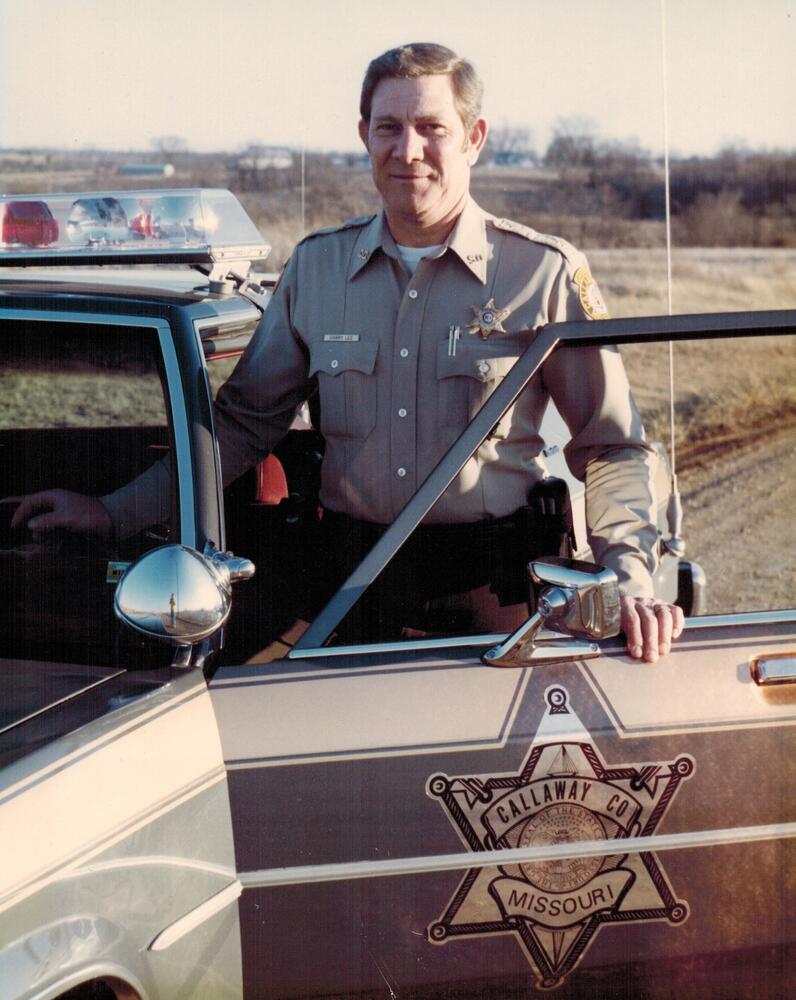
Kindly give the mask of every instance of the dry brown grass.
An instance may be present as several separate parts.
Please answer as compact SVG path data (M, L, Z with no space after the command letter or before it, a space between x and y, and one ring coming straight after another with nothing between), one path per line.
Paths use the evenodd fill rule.
M773 248L758 249L674 247L672 253L673 313L693 313L796 308L796 250ZM668 312L666 251L659 248L589 250L588 255L592 270L599 283L611 314L617 318L650 315L663 315Z
M4 369L0 371L0 429L159 425L165 422L163 393L157 376L130 375L126 373L63 371L19 371Z
M683 470L715 447L727 451L765 428L796 421L796 345L793 338L766 337L677 344L673 349L678 463ZM780 249L679 248L673 251L673 306L676 313L698 313L796 308L796 250ZM589 258L612 314L619 318L667 313L666 252L657 250L611 250L591 251ZM630 378L650 437L669 442L668 396L669 388L668 345L659 344L642 347L634 345L622 348Z

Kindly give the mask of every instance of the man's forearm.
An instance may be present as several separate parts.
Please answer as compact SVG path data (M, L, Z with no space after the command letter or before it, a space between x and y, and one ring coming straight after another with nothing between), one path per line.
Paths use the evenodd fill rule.
M134 535L153 524L169 521L171 513L171 483L170 460L165 458L151 466L135 479L121 487L112 493L99 498L111 518L114 536L119 539L125 539Z
M656 454L641 448L627 448L613 450L590 462L586 471L586 516L589 541L596 561L617 571L622 592L635 597L653 597L652 577L657 565L656 551L658 536L655 514L656 500L654 491Z

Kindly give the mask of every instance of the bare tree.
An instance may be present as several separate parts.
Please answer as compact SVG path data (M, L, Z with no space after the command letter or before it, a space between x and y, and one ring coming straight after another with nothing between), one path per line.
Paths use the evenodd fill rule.
M597 137L595 125L590 119L575 117L559 118L554 125L553 136L544 157L546 164L563 170L569 168L589 168L593 166L596 158Z
M489 131L486 147L484 151L484 158L486 162L507 163L513 163L531 160L536 161L536 154L533 148L533 130L527 125L513 125L503 122L500 126L494 127Z
M174 135L163 135L155 137L151 140L151 144L156 153L163 159L171 159L177 154L186 152L188 147L184 138Z

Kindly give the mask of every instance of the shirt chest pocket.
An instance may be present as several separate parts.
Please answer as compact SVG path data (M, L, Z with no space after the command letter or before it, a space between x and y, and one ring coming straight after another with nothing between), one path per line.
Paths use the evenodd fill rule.
M321 420L321 431L324 435L360 439L367 438L375 426L377 414L377 381L374 374L379 345L375 340L355 341L322 341L311 345L309 375L317 377L320 398Z
M440 343L437 352L438 408L438 419L441 425L455 427L460 431L471 420L517 360L518 354L499 355L487 344L457 342L453 354L447 340Z

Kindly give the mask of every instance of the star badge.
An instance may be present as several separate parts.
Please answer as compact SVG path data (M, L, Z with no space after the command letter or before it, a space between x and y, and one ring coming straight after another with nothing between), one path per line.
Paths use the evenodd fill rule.
M663 868L652 851L629 853L621 848L624 838L652 835L682 782L694 772L694 761L688 754L671 761L608 767L570 705L567 689L554 685L544 693L548 705L527 756L518 773L450 776L439 773L430 777L426 792L438 801L470 851L528 848L546 849L580 841L605 842L605 851L592 856L520 861L492 867L473 867L467 872L443 913L426 930L429 941L437 945L495 934L513 934L536 973L538 989L549 990L562 985L605 925L662 920L677 926L689 916L687 903L676 899Z
M471 308L475 315L475 320L468 325L468 329L471 334L479 333L485 341L491 333L505 333L506 331L502 325L502 321L508 317L511 311L509 308L501 309L496 306L493 296L482 309L472 305Z

